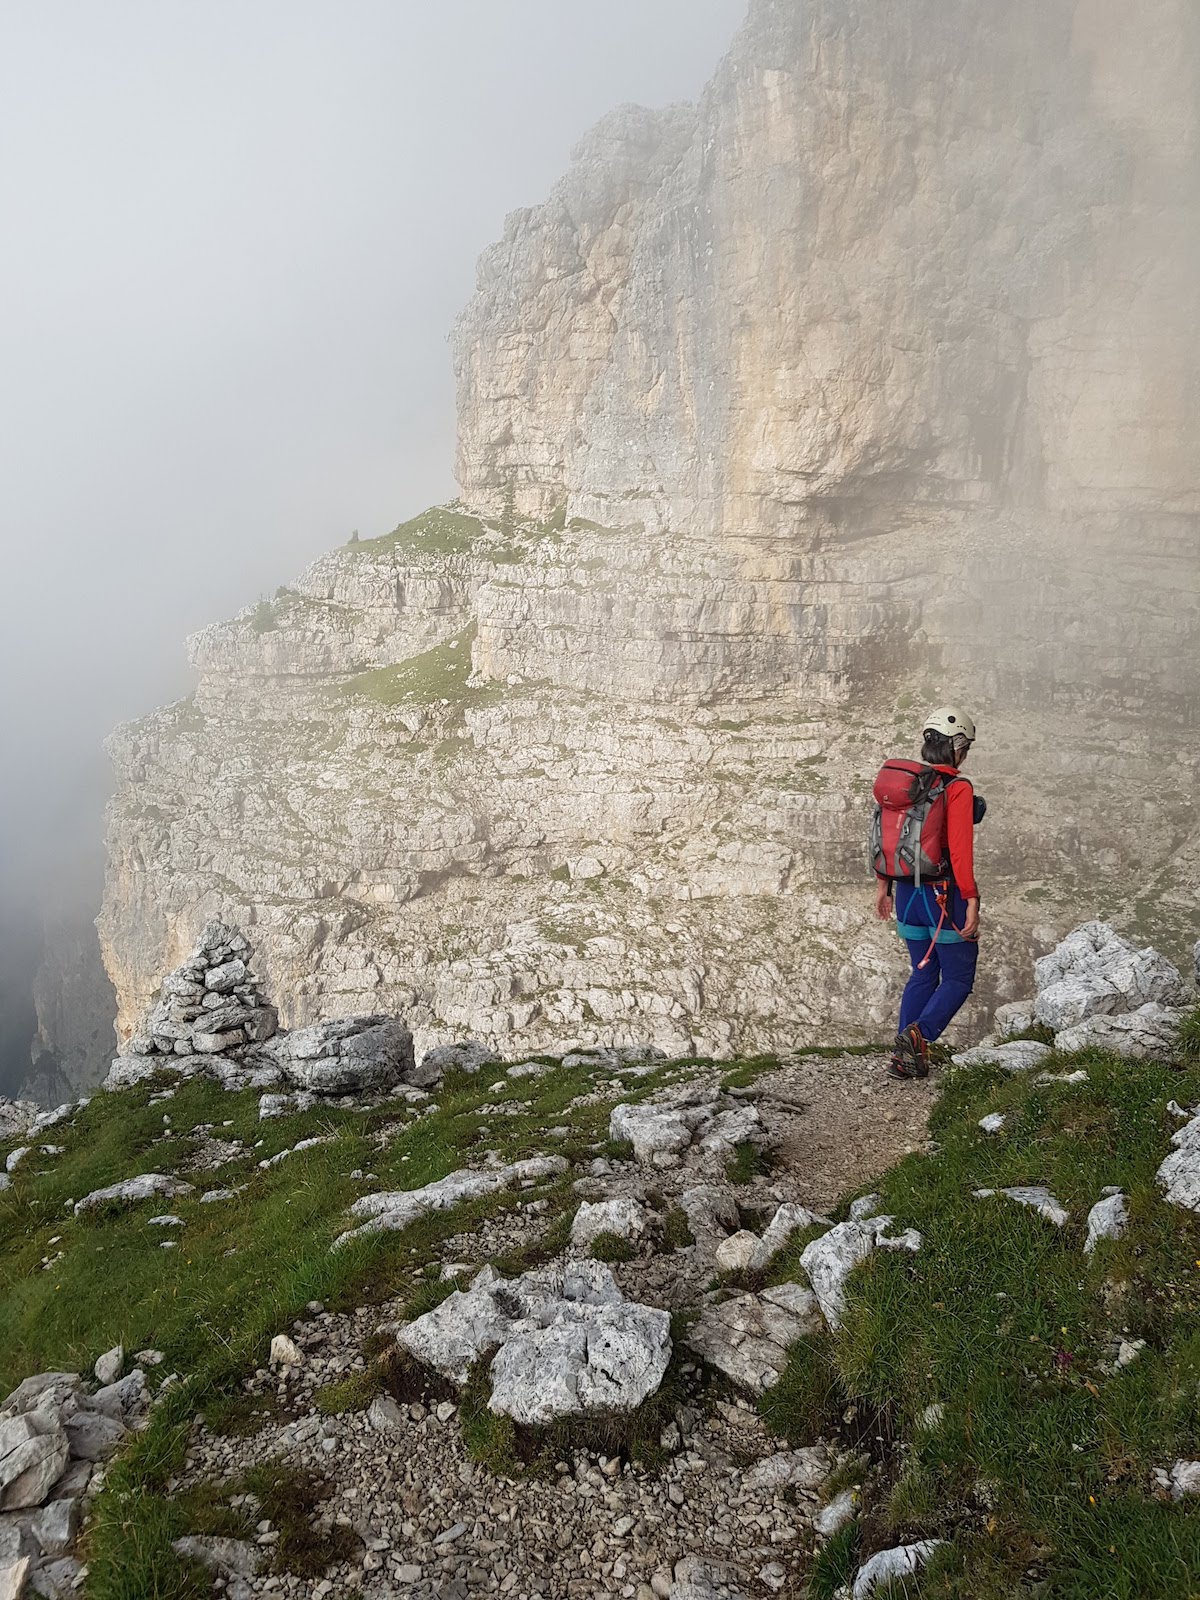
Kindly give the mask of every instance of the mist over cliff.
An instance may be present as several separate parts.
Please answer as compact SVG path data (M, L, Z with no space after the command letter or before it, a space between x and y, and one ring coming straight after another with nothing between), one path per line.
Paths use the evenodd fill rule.
M0 257L0 433L5 581L0 586L0 900L0 1093L22 1084L37 1050L75 1058L79 1029L89 1030L94 981L80 985L77 939L99 910L109 765L100 746L110 729L193 687L182 641L189 632L275 591L299 567L355 529L380 530L405 503L425 504L453 493L454 392L445 332L471 291L474 258L512 204L544 193L581 130L617 98L694 96L741 18L742 0L612 0L604 8L565 8L553 0L462 0L442 8L359 0L350 8L320 0L148 8L138 0L113 0L102 9L69 4L20 8L7 17L0 71L0 144L21 154L0 171L9 246ZM103 1067L116 1005L110 998L92 1073ZM43 943L47 957L36 983L44 1037L37 1038L33 982ZM92 980L104 980L97 944Z
M402 1011L430 1038L467 1029L508 1050L564 1039L654 1042L675 1053L770 1049L824 1032L879 1034L890 1015L899 958L871 920L862 864L868 781L881 756L914 743L926 703L961 698L979 718L976 778L992 805L981 839L988 1000L1013 994L1028 960L1084 912L1181 947L1198 911L1200 839L1194 810L1200 512L1197 441L1200 15L1180 0L1155 0L1133 12L1105 0L921 1L883 11L864 0L758 1L697 106L616 110L585 138L546 203L511 216L455 332L462 502L324 556L275 597L193 637L196 695L117 732L102 943L125 1027L212 914L252 927L265 975L301 1021L355 1010Z

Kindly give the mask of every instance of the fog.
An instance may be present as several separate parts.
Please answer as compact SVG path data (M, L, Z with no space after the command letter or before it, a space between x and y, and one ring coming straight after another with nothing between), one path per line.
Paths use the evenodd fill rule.
M28 986L40 905L59 896L95 909L107 769L99 746L111 725L188 691L184 635L284 584L311 558L359 529L366 537L453 493L453 394L447 329L472 290L475 259L513 207L540 201L586 126L621 101L665 102L697 94L735 31L744 0L611 0L592 8L548 0L211 0L202 7L168 0L4 6L0 71L0 531L0 714L3 736L0 848L2 1048L27 1062Z

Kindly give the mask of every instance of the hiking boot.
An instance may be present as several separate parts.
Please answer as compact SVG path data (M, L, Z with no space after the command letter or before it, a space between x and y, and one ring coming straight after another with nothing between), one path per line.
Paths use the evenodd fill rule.
M897 1036L895 1051L889 1065L889 1075L904 1079L923 1079L929 1075L929 1047L917 1025L913 1024Z

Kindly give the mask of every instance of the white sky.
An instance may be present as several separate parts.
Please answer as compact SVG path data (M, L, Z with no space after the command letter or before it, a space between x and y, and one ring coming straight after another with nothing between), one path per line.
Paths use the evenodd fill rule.
M453 493L453 393L447 330L473 289L475 256L499 234L506 211L544 198L579 134L615 104L693 98L710 75L741 19L745 0L111 0L0 0L0 821L0 866L71 860L99 839L99 743L111 725L188 690L183 636L289 581L313 556L359 529L366 537Z

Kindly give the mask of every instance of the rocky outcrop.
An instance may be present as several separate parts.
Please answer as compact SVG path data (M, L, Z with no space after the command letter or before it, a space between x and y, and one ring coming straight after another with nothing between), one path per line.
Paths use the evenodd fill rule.
M658 1390L671 1355L670 1318L666 1311L625 1301L608 1268L595 1261L570 1263L562 1270L532 1272L510 1282L485 1267L467 1291L456 1291L436 1309L400 1328L396 1338L401 1348L455 1383L464 1384L476 1362L487 1361L491 1384L489 1409L528 1426L542 1426L557 1419L587 1413L632 1411Z
M508 1054L579 1043L652 1041L672 1054L772 1050L827 1030L876 1036L891 1023L903 958L871 917L862 864L868 781L882 756L917 740L922 705L953 692L977 711L979 777L992 806L979 838L990 944L979 1007L1015 995L1022 971L1086 910L1134 927L1151 883L1167 952L1178 956L1197 905L1194 711L1200 692L1199 614L1191 600L1200 542L1196 423L1199 14L1182 0L1153 0L1134 11L1071 0L921 0L882 12L868 0L758 1L697 108L617 112L597 128L546 205L513 216L456 334L464 503L322 558L279 596L193 638L196 695L113 735L117 779L101 934L124 1033L212 915L250 926L289 1026L361 1012L405 1015L422 1046L469 1032Z
M26 1595L60 1596L79 1591L87 1570L73 1552L83 1515L103 1478L101 1466L133 1431L142 1427L151 1399L141 1368L91 1391L77 1373L49 1372L27 1378L0 1405L0 1592L17 1600Z

